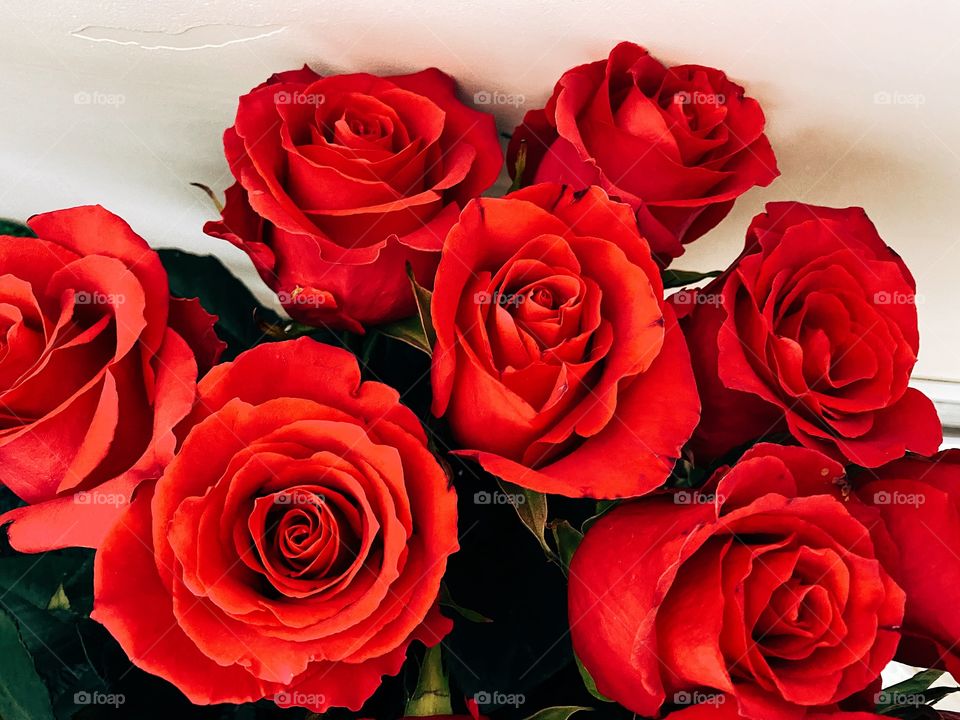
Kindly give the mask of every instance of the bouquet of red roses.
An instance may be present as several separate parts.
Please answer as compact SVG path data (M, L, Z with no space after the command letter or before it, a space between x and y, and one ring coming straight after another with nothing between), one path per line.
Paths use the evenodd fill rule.
M861 209L774 202L747 227L742 254L723 272L683 272L670 264L723 219L739 196L779 175L759 103L716 68L665 65L637 45L622 42L608 57L564 72L544 108L529 112L510 138L505 160L514 184L503 196L485 195L505 165L493 117L459 100L453 80L435 68L404 76L320 75L307 68L277 74L242 97L223 144L234 182L207 233L245 250L287 316L264 307L214 259L150 248L123 220L97 205L56 211L0 226L0 469L5 537L0 557L0 712L4 720L115 716L388 718L459 715L560 720L590 708L604 717L731 720L928 718L951 688L931 687L945 670L960 678L960 621L950 615L960 589L960 454L940 453L941 426L931 401L908 385L919 347L914 278ZM893 659L930 670L884 690L880 673Z

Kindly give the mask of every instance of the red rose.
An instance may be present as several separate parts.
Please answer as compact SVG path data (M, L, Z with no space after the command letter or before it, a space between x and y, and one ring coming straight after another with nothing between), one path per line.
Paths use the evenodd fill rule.
M663 483L696 422L699 408L686 348L670 308L664 304L662 282L646 243L638 234L628 206L611 201L599 187L577 192L560 185L541 183L499 199L480 199L469 204L446 239L431 303L436 336L432 370L434 415L446 415L464 456L477 459L486 470L506 480L539 491L570 496L619 497L646 493Z
M285 309L297 320L360 331L362 324L377 324L413 314L415 307L404 263L411 263L418 282L430 288L443 239L465 202L489 187L499 175L502 157L493 117L464 106L456 97L453 79L434 68L410 75L382 78L364 74L323 77L306 68L275 75L240 99L235 125L224 136L226 155L237 183L228 190L222 221L207 223L205 232L230 241L248 253L265 282L278 294Z
M129 500L133 490L144 477L154 477L173 455L175 440L172 428L189 413L195 398L197 363L183 336L201 343L198 353L213 362L222 346L212 333L212 320L195 301L170 300L166 274L157 255L124 221L97 205L57 211L35 216L27 223L38 237L0 237L0 319L4 340L0 368L0 471L4 484L30 505L5 513L0 522L14 521L8 530L11 543L21 551L32 552L74 545L95 547Z
M400 404L397 392L380 383L362 382L355 358L347 352L306 339L257 346L234 361L216 366L199 384L199 404L185 424L186 435L176 456L154 486L143 489L101 547L96 560L94 617L108 628L135 664L174 683L195 704L247 702L271 696L279 705L307 706L318 713L336 705L357 710L376 689L383 675L397 674L414 639L433 646L450 630L451 622L439 614L437 598L448 555L457 550L456 497L440 467L427 448L425 433L414 414Z
M955 677L960 677L960 617L955 610L957 589L960 585L960 560L957 553L960 548L960 450L948 450L932 458L905 458L873 471L857 471L853 477L859 498L878 510L903 559L902 568L897 580L907 593L907 603L903 626L904 640L898 651L898 660L914 665L946 667Z
M804 448L762 444L748 451L733 469L720 471L707 492L676 491L673 496L652 496L614 509L589 528L570 565L569 612L574 649L596 682L599 691L642 716L655 716L662 705L695 693L728 693L742 716L762 720L796 717L796 705L812 709L838 702L870 685L893 656L900 637L896 630L904 613L904 594L887 572L897 559L875 511L841 494L842 466L818 452Z
M744 89L713 68L691 65L666 67L634 43L617 44L608 59L582 65L563 73L544 109L529 112L514 133L508 149L508 166L513 173L521 143L528 149L524 177L527 182L558 181L581 187L596 184L635 209L639 226L663 265L684 252L683 244L695 240L724 219L737 198L752 187L768 185L779 174L770 144L763 132L765 119L757 100L744 96Z
M701 291L683 291L671 297L688 340L704 408L702 421L691 444L699 457L710 458L773 431L786 430L802 444L822 451L833 457L873 468L909 452L935 453L943 436L934 406L921 392L907 387L919 347L914 281L900 257L883 242L861 208L833 209L794 203L772 203L751 223L743 253L731 268Z

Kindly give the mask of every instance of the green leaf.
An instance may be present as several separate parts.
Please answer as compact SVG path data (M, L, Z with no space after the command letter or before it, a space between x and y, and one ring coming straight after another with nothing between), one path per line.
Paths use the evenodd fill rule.
M0 218L0 235L4 236L25 237L36 237L35 233L26 225L18 221L4 218Z
M709 271L705 272L678 270L677 269L667 269L662 272L662 276L665 288L672 288L686 286L700 281L705 279L717 277L722 274L722 271Z
M901 693L912 693L921 692L932 686L944 673L944 671L935 669L930 669L919 672L910 678L888 687L883 690L887 691Z
M87 550L72 549L53 553L45 553L37 555L16 555L0 558L0 586L3 590L1 601L12 606L18 616L21 608L27 606L41 610L56 609L50 607L54 597L61 591L68 597L80 597L92 592L92 585L88 588L91 573L93 553Z
M902 718L908 718L918 717L916 713L918 709L926 705L932 705L949 695L960 690L956 687L930 687L945 673L940 670L932 669L920 672L908 679L883 689L876 697L876 711L881 714Z
M61 583L47 605L47 610L70 610L70 604L62 583Z
M581 711L591 711L591 708L579 706L557 706L543 709L525 719L528 720L567 720L574 714Z
M923 696L927 704L932 706L944 698L956 692L960 691L960 687L940 686L942 687L932 687L923 692Z
M523 177L525 171L527 154L527 144L524 139L520 144L517 154L514 169L513 180L508 190L508 193L516 191L522 187Z
M419 316L414 316L374 328L380 333L405 343L429 355L432 351L421 320Z
M264 326L279 323L279 317L273 312L261 306L244 284L229 272L219 260L211 256L201 256L170 249L160 249L158 253L168 275L171 294L184 298L196 297L207 312L219 316L215 326L217 335L229 345L222 360L231 360L238 354L262 342L270 334L264 332Z
M441 645L438 644L426 650L421 668L417 686L412 696L405 706L404 717L427 717L439 715L451 715L452 711L448 679L443 669L441 653Z
M574 655L577 667L586 688L592 697L606 703L614 702L599 692L593 679L589 672L583 664L578 656Z
M48 692L37 671L30 655L20 637L17 625L6 612L0 612L0 716L5 720L52 720L54 716Z
M419 285L415 279L411 265L407 262L406 270L414 296L417 310L417 315L377 327L376 330L382 334L405 343L431 356L436 340L436 335L434 330L430 311L432 298L432 292Z
M557 520L550 523L550 527L553 534L554 539L560 564L563 570L565 575L569 573L569 565L573 555L583 538L583 534L575 528L566 520Z
M407 262L407 271L414 294L417 307L418 316L421 323L428 347L432 349L436 343L436 334L432 322L431 312L432 292L419 285L415 279L411 265Z
M585 520L581 527L581 531L584 533L598 520L611 510L619 505L621 501L619 500L597 500L595 508L595 514Z
M454 601L446 584L442 583L440 593L439 604L452 610L468 621L476 623L491 623L493 620L475 611L462 607Z
M548 515L547 498L544 494L514 485L500 479L500 486L523 523L535 537L549 560L560 563L558 558L546 540L546 527Z

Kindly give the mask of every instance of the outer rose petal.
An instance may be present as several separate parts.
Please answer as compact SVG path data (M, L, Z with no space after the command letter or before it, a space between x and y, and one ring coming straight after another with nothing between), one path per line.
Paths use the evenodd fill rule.
M668 299L681 314L680 325L686 337L703 407L702 414L704 421L691 438L690 445L697 459L707 459L720 457L729 450L777 430L784 423L774 407L752 394L727 388L720 380L717 369L718 355L717 336L726 314L718 305L698 305L695 312L689 313L698 297L697 291L682 290ZM723 418L722 423L713 419Z
M218 317L205 311L197 298L171 298L169 326L184 339L194 352L197 360L198 372L201 376L217 363L227 344L216 335L214 327Z
M456 195L462 203L481 193L492 185L499 175L503 162L503 158L496 132L496 124L494 116L464 105L456 96L456 84L452 77L436 68L429 68L416 73L387 78L399 86L429 98L445 111L448 132L452 141L456 142L465 140L476 149L476 155L468 175L456 189Z
M153 550L150 509L153 492L151 487L144 487L127 512L108 534L95 558L94 587L96 601L91 617L104 625L121 645L132 662L146 671L168 678L193 702L198 704L251 702L269 694L274 688L262 684L246 671L236 666L224 668L202 655L180 628L173 614L172 601L157 572Z
M960 582L960 564L955 549L960 546L960 450L948 450L931 458L906 458L871 471L858 472L854 476L858 496L867 504L877 509L903 559L897 579L907 592L907 606L903 626L908 640L901 646L898 657L901 661L929 666L935 664L944 665L956 676L960 676L960 618L951 610L953 593ZM921 556L924 562L912 561Z
M125 221L98 205L72 208L37 215L28 220L28 225L41 238L52 240L80 255L103 255L121 260L142 286L146 297L156 299L169 297L166 274L158 257L141 237L135 233ZM165 301L148 302L145 312L147 324L141 338L149 351L156 351L162 340L168 310Z
M591 527L574 555L570 566L569 615L574 649L595 680L600 692L642 715L655 717L664 699L664 690L654 649L637 645L639 635L653 623L657 603L667 589L657 586L666 566L676 560L685 540L697 527L709 522L713 509L704 504L679 507L672 513L664 512L664 506L638 502L617 509L618 515L608 514ZM596 560L601 557L609 558L605 563Z
M283 693L293 702L288 703L278 702L281 707L296 705L307 707L314 712L323 712L332 707L344 707L354 711L359 710L367 699L376 691L385 676L394 676L399 672L406 658L406 653L412 641L420 641L429 648L435 645L452 630L452 621L442 616L435 607L424 623L404 643L386 655L359 664L316 662L304 673L291 683L290 690ZM298 696L315 699L312 703L296 702Z
M91 489L14 509L0 516L0 524L12 522L7 529L9 541L13 547L21 552L33 553L74 546L97 548L118 518L125 513L135 488L145 479L154 480L173 456L176 443L174 428L191 410L196 398L195 384L196 366L193 354L180 337L168 328L165 340L157 357L156 394L159 399L153 421L153 438L145 453L132 468L117 477Z

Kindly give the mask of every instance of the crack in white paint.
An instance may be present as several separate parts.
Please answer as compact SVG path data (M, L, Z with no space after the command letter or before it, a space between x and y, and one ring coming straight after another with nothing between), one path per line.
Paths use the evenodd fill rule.
M72 36L88 41L138 47L145 50L159 50L190 51L217 48L264 39L284 32L288 26L269 25L255 26L246 26L223 24L205 24L188 27L175 32L133 29L92 25L82 27L71 32Z

